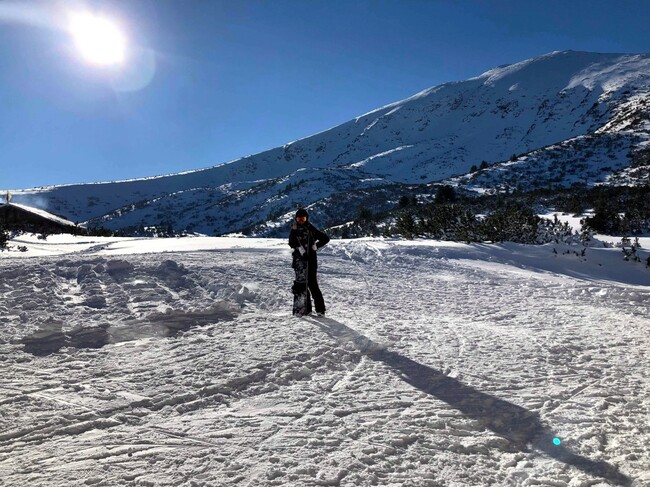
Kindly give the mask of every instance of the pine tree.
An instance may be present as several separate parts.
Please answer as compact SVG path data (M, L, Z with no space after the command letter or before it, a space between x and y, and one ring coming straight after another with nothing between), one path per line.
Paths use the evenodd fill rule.
M364 206L360 206L357 211L357 217L356 219L362 223L367 223L373 220L374 216L373 211L369 208Z
M435 202L438 204L453 203L456 199L456 195L455 190L452 186L444 185L439 187L436 195Z
M2 227L0 227L0 250L6 250L9 239L9 235L7 231Z
M585 219L585 224L597 232L605 234L614 234L619 233L621 225L621 219L617 211L606 204L601 203L595 210L594 216Z
M484 219L482 227L485 240L496 242L507 241L521 243L535 243L537 238L538 226L540 218L529 208L523 205L515 203L509 203L498 209Z
M404 195L402 196L401 196L398 203L400 208L404 208L410 205L411 203L411 199L408 195Z
M414 217L412 213L407 212L398 216L396 220L396 232L400 234L405 238L410 240L414 238L416 233L416 222Z

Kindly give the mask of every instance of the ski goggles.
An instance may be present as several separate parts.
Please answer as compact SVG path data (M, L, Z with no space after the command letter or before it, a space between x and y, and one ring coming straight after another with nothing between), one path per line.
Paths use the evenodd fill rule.
M298 216L295 218L298 223L305 223L307 221L307 217L305 216Z

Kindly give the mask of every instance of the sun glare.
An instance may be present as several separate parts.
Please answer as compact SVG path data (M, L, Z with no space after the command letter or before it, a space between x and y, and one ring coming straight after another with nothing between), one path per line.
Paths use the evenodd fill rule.
M116 25L106 18L87 13L74 13L69 16L69 30L83 58L88 62L99 65L109 65L120 64L125 60L126 40L124 35Z

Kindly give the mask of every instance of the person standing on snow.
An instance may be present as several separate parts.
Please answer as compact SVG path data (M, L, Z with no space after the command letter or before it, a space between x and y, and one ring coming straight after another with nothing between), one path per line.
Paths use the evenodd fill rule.
M308 212L302 207L296 212L289 236L289 245L293 250L293 262L292 266L296 273L293 289L294 295L294 302L293 315L303 316L312 312L312 306L310 292L313 297L315 310L318 315L324 315L326 310L323 296L317 281L317 251L329 242L330 238L311 224L308 220Z

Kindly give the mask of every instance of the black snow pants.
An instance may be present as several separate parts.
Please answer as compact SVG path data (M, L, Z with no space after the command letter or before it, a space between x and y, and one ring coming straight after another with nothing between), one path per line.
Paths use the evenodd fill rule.
M315 311L318 313L325 313L325 309L326 310L323 296L318 284L317 279L317 266L310 263L308 270L308 285L310 293L313 298Z

